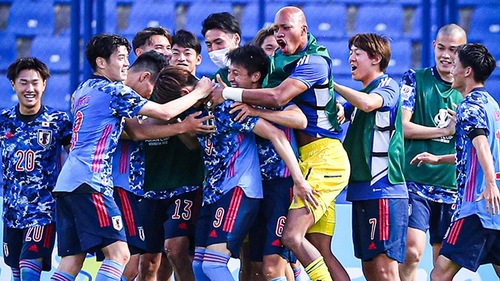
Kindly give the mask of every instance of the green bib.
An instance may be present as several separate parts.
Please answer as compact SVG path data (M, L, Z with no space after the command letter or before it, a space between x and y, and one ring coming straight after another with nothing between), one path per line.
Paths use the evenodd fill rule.
M171 137L167 139L154 140L145 146L146 159L145 168L145 175L144 190L148 191L152 190L159 191L173 190L183 186L201 186L203 182L205 170L200 150L191 150L186 147L178 137Z
M379 128L375 123L375 115L378 111L366 112L360 110L356 110L354 121L349 127L344 143L345 148L351 164L351 171L350 182L370 182L372 179L370 165L372 157L388 157L388 175L389 181L393 184L401 184L405 182L403 173L404 157L404 138L401 114L401 105L399 104L395 123L393 128ZM389 129L394 131L390 140L387 153L384 155L375 155L372 151L373 138L375 130L387 130ZM359 91L369 93L377 87L381 78L374 81L366 88Z
M412 122L418 124L428 127L443 127L447 125L446 110L448 108L453 109L452 103L459 104L463 97L461 93L451 88L451 85L437 79L432 73L431 68L416 70L416 78L415 109L411 119ZM405 177L407 180L421 184L436 186L454 190L456 189L456 173L454 165L423 165L420 167L408 164L417 154L426 151L436 155L455 154L455 136L449 136L433 139L422 140L418 139L405 139L405 146L406 154Z

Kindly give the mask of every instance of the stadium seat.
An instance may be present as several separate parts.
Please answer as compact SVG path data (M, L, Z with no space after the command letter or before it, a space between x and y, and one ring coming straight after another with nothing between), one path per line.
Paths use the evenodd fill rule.
M16 38L13 34L7 33L0 33L0 71L6 71L8 67L17 57L17 47Z
M318 44L326 47L330 56L332 60L333 66L333 73L335 78L338 75L348 75L350 78L351 69L349 63L349 56L348 41L344 39L326 39L322 38L318 40Z
M315 3L313 4L305 4L302 9L307 18L309 31L317 38L324 37L324 38L345 36L346 32L346 23L347 17L346 8L344 5Z
M18 100L16 94L12 88L10 81L8 79L5 74L0 76L0 89L2 94L2 98L0 98L0 109L2 109L10 107L17 103Z
M387 72L393 76L393 77L400 76L405 72L412 67L412 44L410 40L400 39L402 40L391 41L391 51L392 53Z
M7 30L19 36L51 35L52 35L54 31L55 21L53 1L31 1L28 3L25 1L13 1L10 9L9 18L7 26Z
M500 6L480 6L475 9L472 15L470 23L470 27L468 33L469 38L472 43L475 40L481 41L495 38L497 41L500 40L500 17L498 16L500 13Z
M174 2L142 2L136 1L132 6L128 21L128 25L126 29L120 31L120 33L127 34L135 34L146 27L158 26L162 26L171 31L175 29L175 22L176 14Z
M48 106L64 111L69 112L70 106L70 97L74 90L70 90L70 77L69 72L65 74L53 74L47 81L46 90L43 99L43 103Z
M60 36L56 37L50 36L40 36L36 36L32 42L31 49L31 55L38 58L46 64L51 72L62 72L70 70L70 60L71 44L69 36Z
M500 48L499 41L494 39L487 39L482 42L482 44L483 44L487 47L489 52L492 54L496 61L496 68L492 74L492 76L495 76L500 78ZM499 95L500 97L500 92Z
M365 5L361 5L358 11L356 19L355 32L353 33L376 33L388 36L392 38L399 38L403 33L403 9L401 5L374 5L369 4Z
M208 4L204 1L199 1L189 6L186 16L186 26L183 28L197 34L201 34L202 24L203 20L211 14L213 13L226 12L233 13L233 8L230 3L220 2L212 2Z
M284 3L277 3L267 2L265 5L264 21L263 26L259 25L260 6L259 3L250 3L245 6L241 19L242 37L247 40L252 40L257 33L261 28L268 28L274 23L274 19L275 15L278 10L287 5Z

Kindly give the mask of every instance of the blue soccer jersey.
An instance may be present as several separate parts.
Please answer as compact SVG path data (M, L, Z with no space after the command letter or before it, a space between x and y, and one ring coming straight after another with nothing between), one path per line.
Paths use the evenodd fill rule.
M259 158L261 170L262 178L264 180L270 180L278 178L286 178L291 176L290 171L283 160L276 150L274 146L271 141L257 136L256 139L259 154ZM293 129L279 125L275 124L274 125L283 131L287 139L290 143L296 155L298 156L297 145ZM288 106L293 105L293 103L289 103L288 105L280 109L274 109L264 108L270 110L282 110Z
M469 136L470 133L477 129L481 129L485 131L491 151L495 170L497 187L500 186L500 153L499 149L500 133L500 110L497 103L484 88L476 88L468 95L464 99L459 105L457 111L456 136L456 162L458 174L457 179L458 191L460 195L455 219L463 218L475 214L479 215L482 225L486 228L500 230L500 215L493 216L486 213L486 200L475 201L486 187L484 172L479 162L476 151Z
M24 116L20 114L19 107L15 106L2 112L0 116L0 141L2 152L3 184L3 218L6 225L11 228L26 228L41 225L47 225L55 220L55 201L51 194L56 182L61 166L61 145L69 145L71 137L71 122L67 114L45 106L34 116Z
M203 187L203 200L204 204L211 204L217 201L223 195L235 187L238 186L242 188L246 196L250 198L262 198L262 181L258 156L257 146L255 142L255 136L252 131L258 120L256 117L247 117L243 123L234 121L235 114L231 115L230 112L233 101L227 101L215 107L213 114L215 118L216 132L205 135L197 135L203 149L203 157L207 172ZM208 114L205 109L204 115Z
M327 61L322 56L316 55L307 55L296 62L294 72L288 77L302 81L309 88L293 99L294 101L307 117L308 121L307 127L301 131L310 136L321 138L322 137L341 139L342 131L335 131L328 118L324 109L327 104L331 101L332 97L328 87L331 68L330 69Z
M113 157L112 172L114 186L118 186L125 190L133 193L139 196L143 196L144 192L142 188L144 184L144 177L145 169L144 165L145 161L145 156L143 148L143 142L137 142L130 140L120 139Z
M102 77L94 75L78 87L75 94L73 133L70 152L67 160L63 167L54 191L61 192L71 192L84 183L89 185L95 190L108 196L112 196L113 191L112 168L112 157L117 145L118 140L123 130L124 121L123 117L131 118L137 115L140 110L148 101L140 96L129 87L125 86L122 82L111 82Z

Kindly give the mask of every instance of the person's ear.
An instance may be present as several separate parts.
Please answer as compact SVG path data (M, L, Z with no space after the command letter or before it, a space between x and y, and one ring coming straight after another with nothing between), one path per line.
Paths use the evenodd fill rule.
M142 72L142 73L139 78L139 81L142 82L150 80L152 75L151 74L149 71L146 71Z
M96 60L96 66L99 68L104 68L105 66L106 60L102 57L97 57Z
M254 72L251 76L251 80L253 83L257 83L260 79L262 75L261 74L259 71Z

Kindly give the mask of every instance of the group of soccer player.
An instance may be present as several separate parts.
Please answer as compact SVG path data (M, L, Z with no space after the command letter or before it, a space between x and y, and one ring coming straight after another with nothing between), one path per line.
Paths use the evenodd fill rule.
M355 256L360 259L366 280L415 280L428 229L434 256L433 280L451 280L461 267L475 271L482 264L500 265L500 194L497 181L500 170L498 139L500 108L483 86L497 64L484 45L467 43L465 31L455 23L441 27L434 42L435 66L406 72L399 83L386 74L391 54L389 38L374 33L355 34L347 41L352 78L363 85L359 91L334 82L335 69L327 51L308 31L305 14L298 7L284 7L277 12L272 28L259 31L252 44L241 45L241 29L236 17L226 12L211 14L202 23L202 33L211 61L221 69L210 78L196 78L196 68L201 62L201 44L194 33L181 29L171 36L163 27L149 27L137 33L131 45L124 37L112 34L96 34L86 45L85 55L95 74L80 84L72 96L72 124L67 114L41 104L50 70L37 58L19 58L8 69L7 75L20 102L0 114L0 126L4 187L4 261L11 267L13 280L40 280L41 270L50 270L56 232L60 264L50 280L75 280L89 252L102 262L95 280L170 280L234 280L228 265L230 257L242 258L239 280L293 280L307 277L313 280L349 280L348 274L331 250L337 196L347 187L347 199L352 202L352 228ZM128 55L132 50L138 58L129 66ZM344 140L340 124L350 122ZM64 162L61 158L63 146L68 153ZM336 95L342 96L346 103L338 103Z

